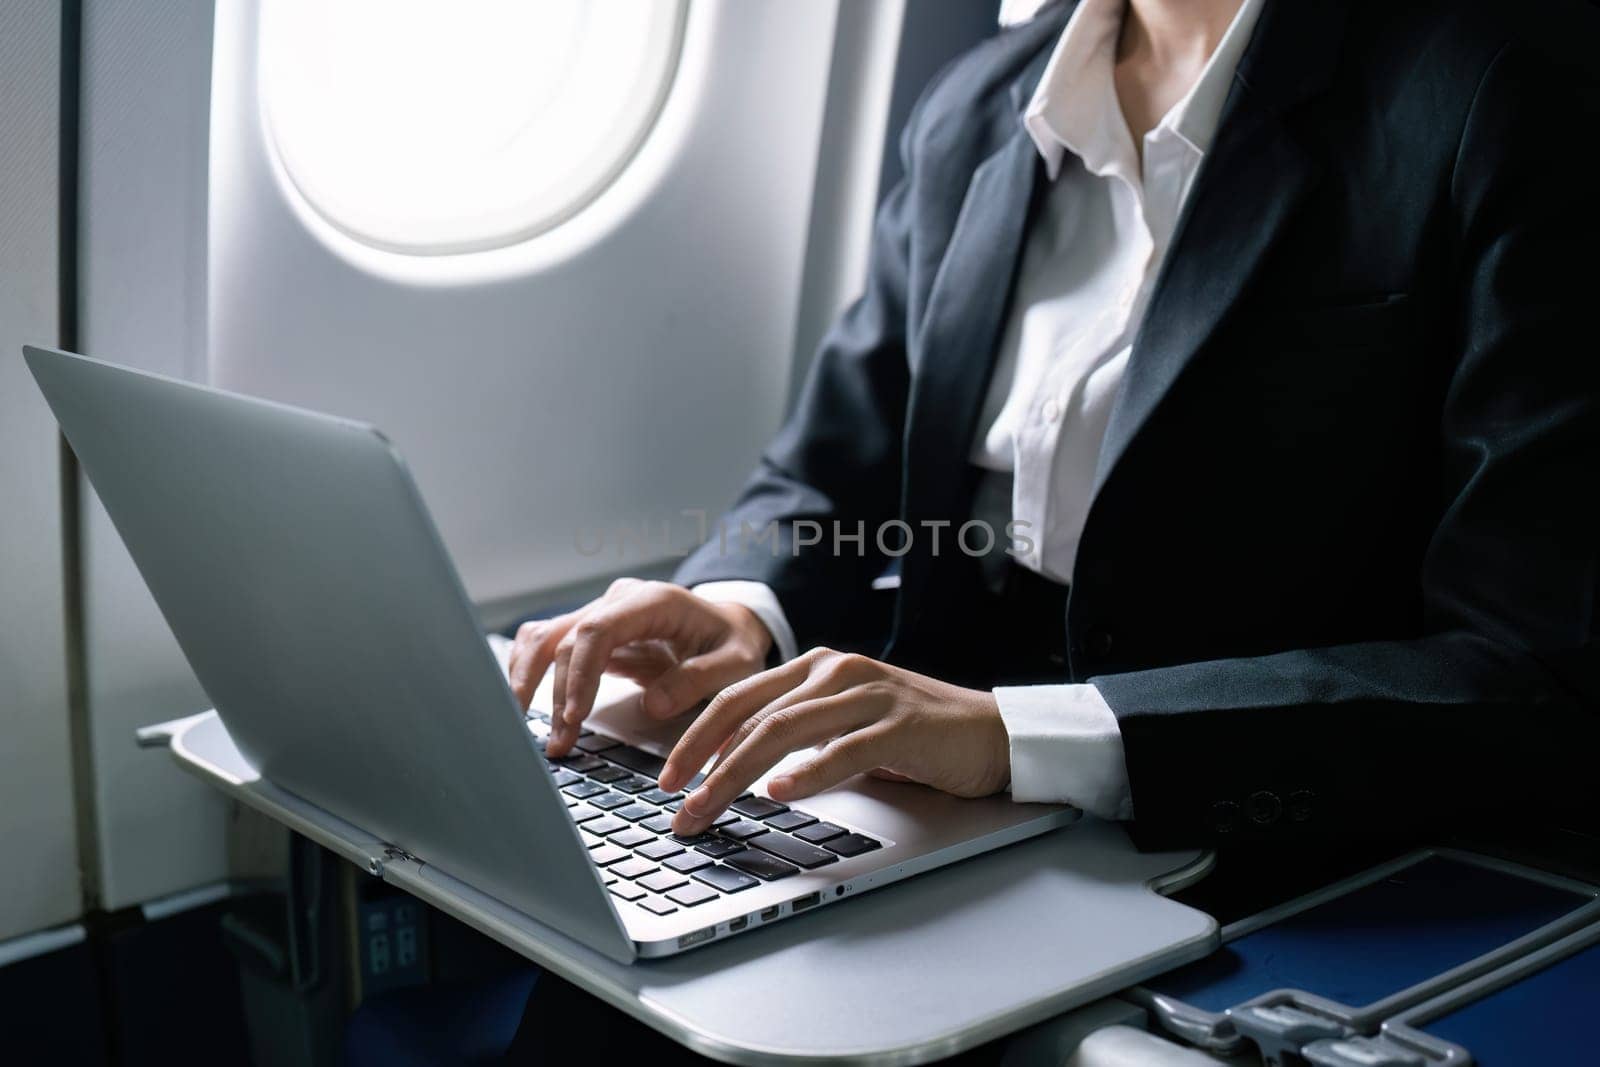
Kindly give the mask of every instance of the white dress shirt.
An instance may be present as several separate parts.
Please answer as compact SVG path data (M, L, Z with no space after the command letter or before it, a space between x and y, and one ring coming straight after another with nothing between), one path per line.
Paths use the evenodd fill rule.
M1193 87L1144 137L1142 162L1117 100L1113 72L1125 0L1082 0L1065 27L1022 120L1042 157L1053 187L1025 243L1010 312L970 457L983 470L977 515L1001 530L1008 519L1018 522L1035 548L1016 562L1058 581L1071 581L1077 547L1090 506L1101 445L1148 299L1191 187L1210 144L1238 61L1253 31L1263 0L1245 0ZM1014 799L1072 803L1105 818L1132 818L1121 736L1113 713L1092 684L999 687L994 691L1009 740ZM745 604L768 626L784 659L796 655L795 639L774 593L759 582L715 582L696 587L702 597ZM1005 508L1009 486L1009 514L982 514L986 508Z

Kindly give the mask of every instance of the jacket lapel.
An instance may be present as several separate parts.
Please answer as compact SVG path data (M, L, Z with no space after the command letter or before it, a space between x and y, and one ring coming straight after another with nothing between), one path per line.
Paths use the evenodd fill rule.
M936 586L945 604L958 600L970 584L951 563L963 559L953 548L956 528L968 518L974 481L969 456L977 419L996 357L998 343L1037 190L1045 185L1038 151L1019 118L1048 58L1047 47L1012 85L1011 108L998 120L1007 124L999 147L979 165L970 181L940 267L930 287L913 378L904 449L905 463L902 514L914 531L911 550L901 559L902 580L896 606L895 636L886 655L915 658L926 612L926 593ZM919 525L924 519L951 523L940 539L940 556L932 556L930 532Z
M1269 1L1237 73L1214 140L1149 303L1106 434L1097 468L1097 492L1184 370L1202 350L1242 294L1322 170L1319 162L1296 142L1281 116L1325 85L1333 70L1342 29L1343 8L1337 0Z
M1021 128L978 168L971 181L943 263L930 290L922 349L914 374L907 438L906 504L908 512L920 518L965 519L949 509L956 505L976 420L995 359L997 344L1027 225L1040 162L1036 148Z

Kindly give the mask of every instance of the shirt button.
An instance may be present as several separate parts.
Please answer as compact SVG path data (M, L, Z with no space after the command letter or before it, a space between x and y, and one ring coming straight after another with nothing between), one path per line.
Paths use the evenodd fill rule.
M1316 795L1312 790L1302 789L1289 794L1287 806L1288 816L1292 821L1301 822L1309 821L1312 817L1316 802Z
M1252 794L1248 801L1248 814L1252 821L1261 826L1269 826L1277 822L1283 810L1282 800L1276 793L1268 790L1261 790Z
M1043 404L1042 415L1047 422L1053 423L1059 420L1061 416L1061 406L1056 400L1052 399Z

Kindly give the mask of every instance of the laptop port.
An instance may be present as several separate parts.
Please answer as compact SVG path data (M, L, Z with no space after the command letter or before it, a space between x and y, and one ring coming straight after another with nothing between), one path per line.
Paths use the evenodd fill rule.
M711 940L715 934L715 927L708 927L680 936L677 943L680 949L687 948Z
M748 924L748 916L742 916L731 920L728 925L729 932L736 932L744 929Z
M797 913L820 903L821 897L820 890L795 899L791 903L791 911Z
M781 910L781 905L776 905L763 909L760 913L760 918L763 922L770 921L778 917Z

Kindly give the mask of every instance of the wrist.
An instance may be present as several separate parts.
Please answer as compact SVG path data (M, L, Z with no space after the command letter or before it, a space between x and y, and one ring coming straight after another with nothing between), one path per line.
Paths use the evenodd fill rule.
M987 794L1000 793L1009 788L1011 777L1010 739L995 693L985 690L971 690L974 723L978 734L976 750L981 753L984 762L983 777Z
M750 608L738 603L721 603L713 606L727 621L731 631L742 646L748 650L756 670L765 669L775 646L774 636L760 617Z

